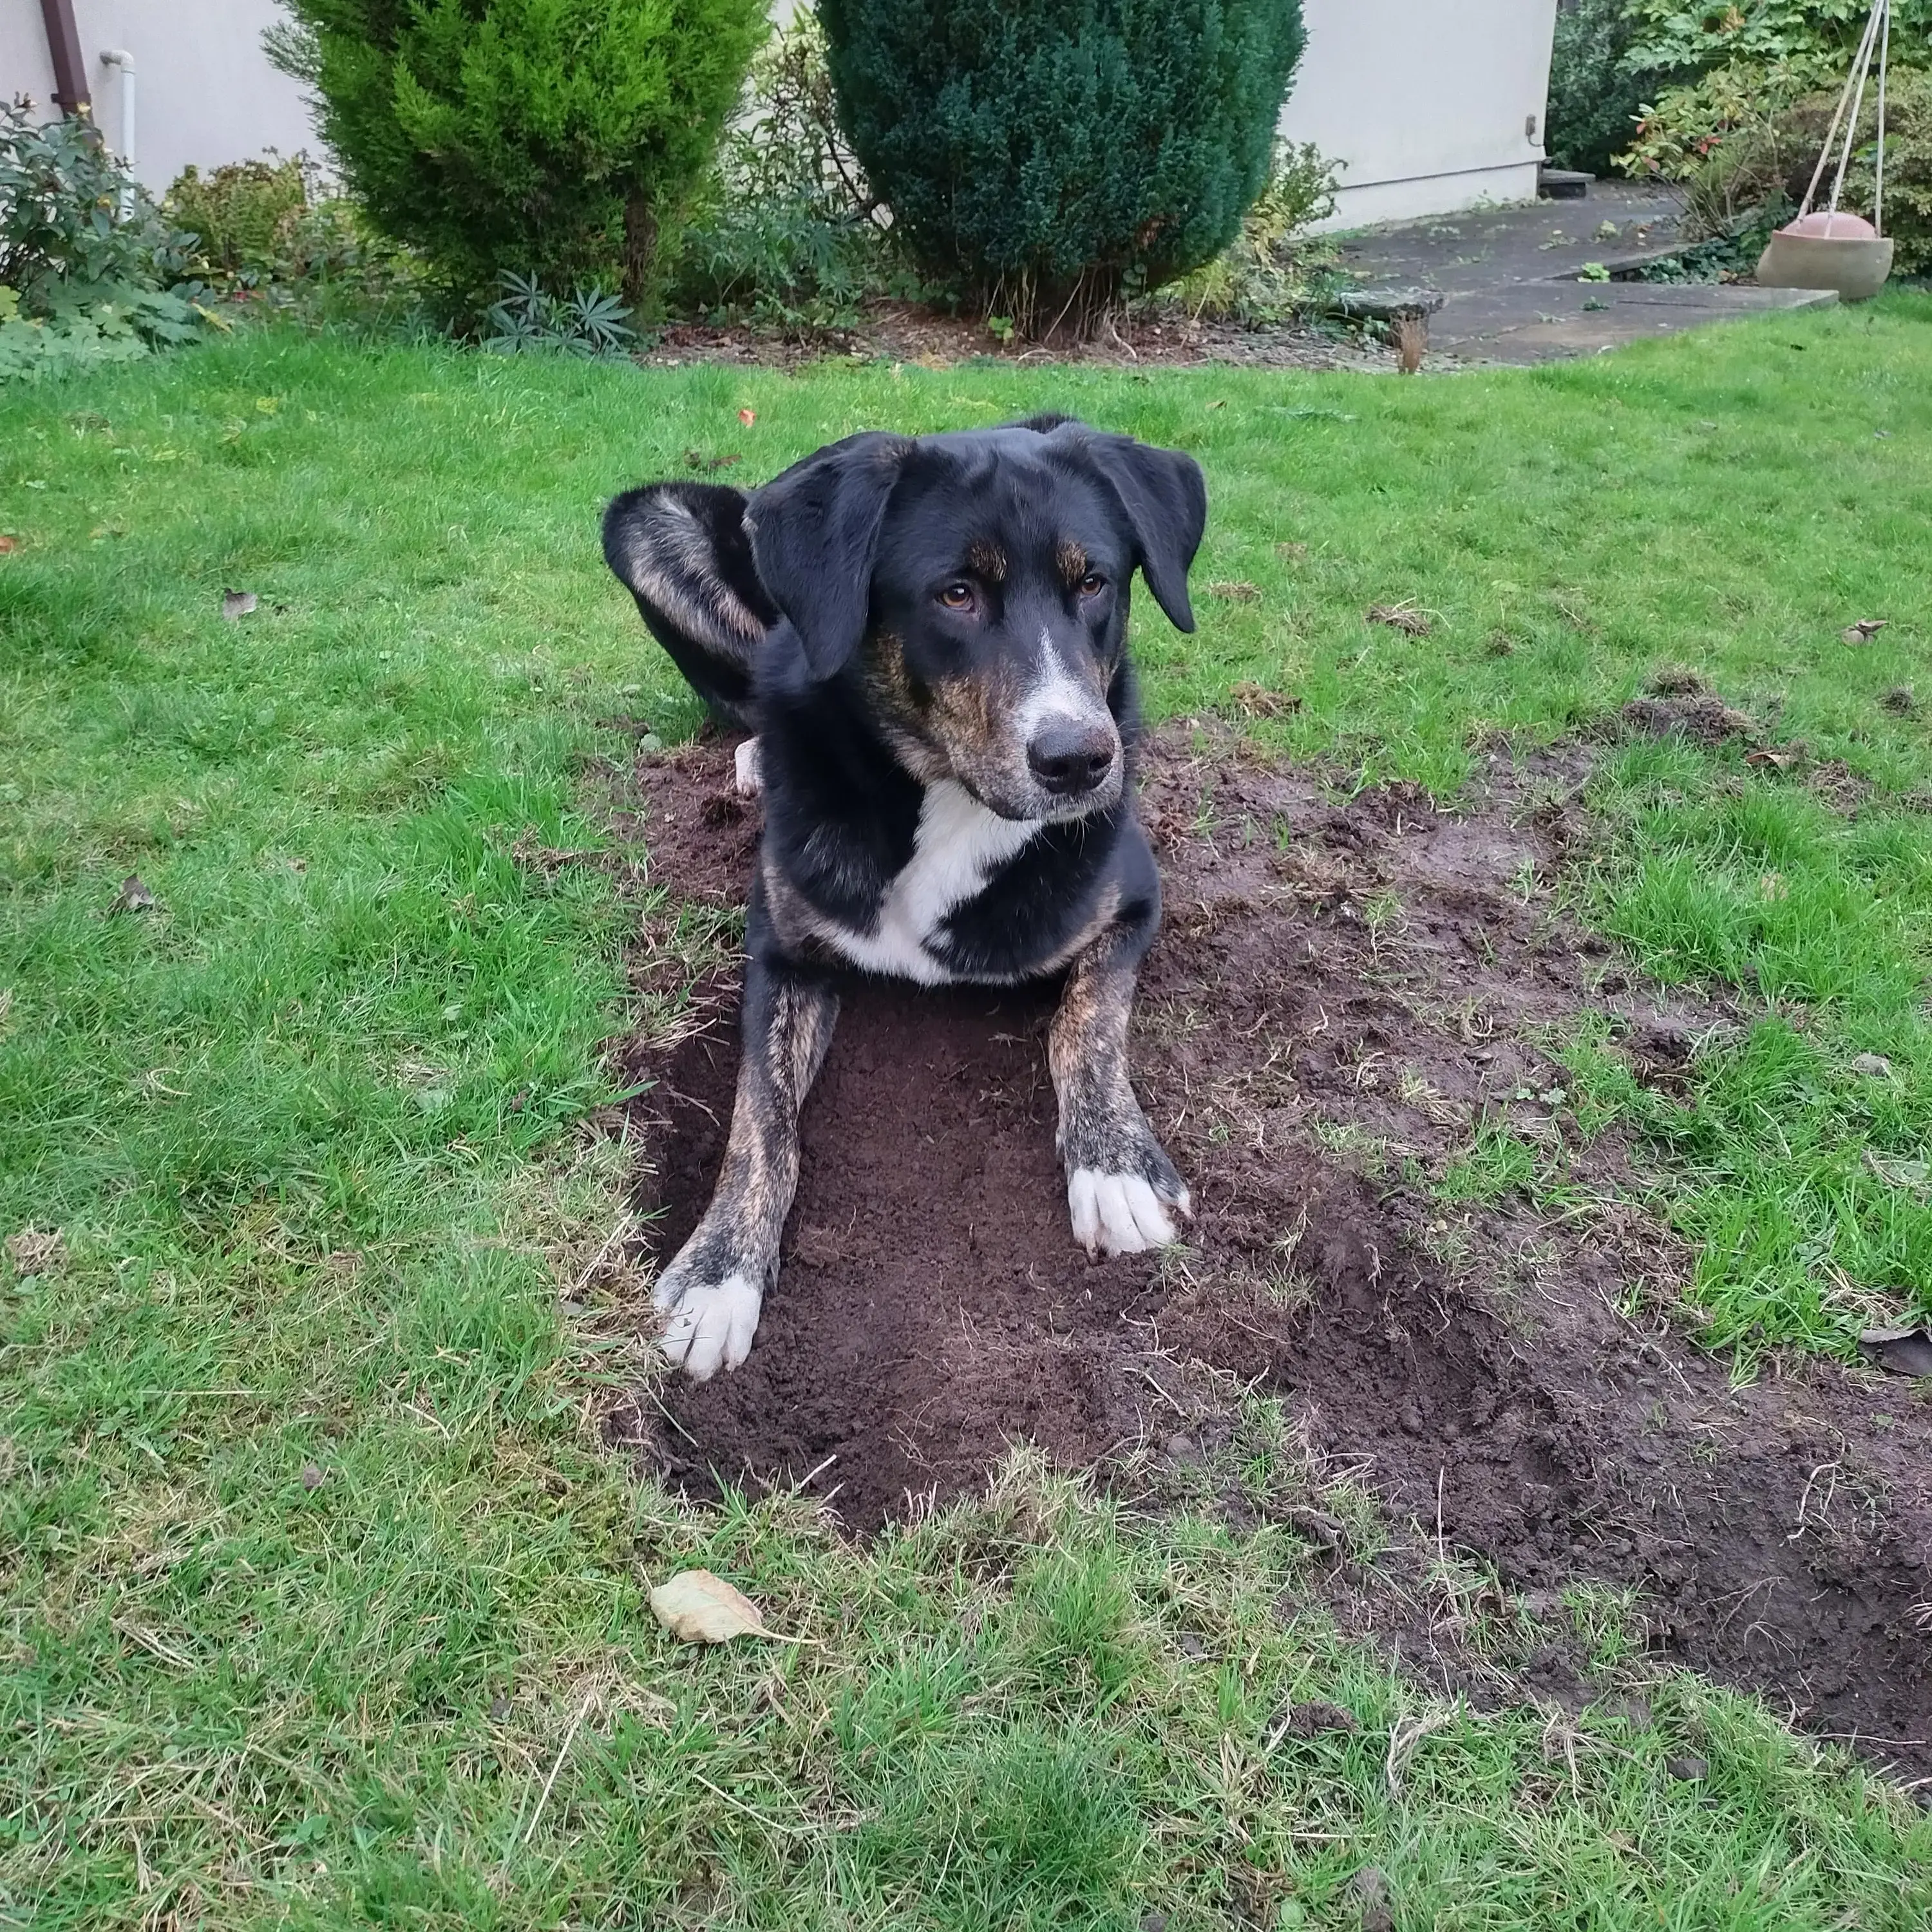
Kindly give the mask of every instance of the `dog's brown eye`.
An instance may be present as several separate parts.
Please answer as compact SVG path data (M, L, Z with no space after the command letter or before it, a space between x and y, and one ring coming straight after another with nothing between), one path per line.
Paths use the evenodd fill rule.
M1082 596L1090 598L1097 596L1106 588L1107 581L1104 576L1097 572L1088 572L1080 580L1078 587Z
M946 608L958 610L970 610L974 604L974 593L971 586L962 580L947 584L940 592L940 600Z

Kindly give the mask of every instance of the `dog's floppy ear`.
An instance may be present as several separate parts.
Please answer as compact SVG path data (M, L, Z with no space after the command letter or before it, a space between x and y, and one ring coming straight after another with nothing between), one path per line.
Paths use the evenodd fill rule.
M1078 444L1118 496L1133 534L1142 572L1156 600L1177 629L1188 633L1195 629L1186 577L1204 531L1208 502L1202 471L1193 459L1184 453L1148 446L1123 435L1088 434Z
M744 524L745 495L733 488L678 481L626 491L609 505L602 524L604 554L614 573L630 589L655 633L685 639L734 662L748 665L752 652L778 617L758 579Z
M872 578L885 508L913 443L908 439L869 431L832 444L800 461L752 494L746 518L758 576L770 598L796 630L814 677L830 677L850 658L864 635L868 616Z

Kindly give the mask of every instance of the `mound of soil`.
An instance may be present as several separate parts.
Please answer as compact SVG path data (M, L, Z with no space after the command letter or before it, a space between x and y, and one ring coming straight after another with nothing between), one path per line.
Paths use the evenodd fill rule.
M924 992L855 983L804 1120L802 1174L779 1281L746 1366L704 1386L668 1380L612 1421L687 1490L801 1482L858 1532L969 1489L1022 1437L1070 1468L1199 1462L1231 1435L1241 1384L1279 1395L1316 1456L1373 1487L1393 1516L1491 1561L1512 1588L1546 1592L1580 1575L1641 1588L1658 1652L1790 1702L1802 1721L1900 1766L1931 1772L1932 1495L1925 1410L1909 1383L1816 1364L1734 1389L1726 1366L1682 1344L1663 1319L1687 1257L1634 1201L1640 1152L1610 1135L1586 1143L1538 1036L1588 1011L1604 1015L1640 1078L1679 1084L1700 1035L1737 1022L1722 1007L1635 983L1605 941L1565 923L1542 890L1576 832L1580 750L1518 769L1499 759L1454 814L1402 787L1339 799L1307 773L1257 764L1199 732L1165 734L1150 754L1142 811L1162 861L1168 910L1136 1009L1135 1070L1143 1102L1194 1191L1197 1218L1185 1250L1093 1265L1071 1244L1044 1056L1052 992ZM724 1000L668 1051L636 1046L627 1070L658 1083L633 1106L639 1209L653 1216L652 1257L674 1253L709 1198L730 1106L737 1043ZM639 766L640 824L658 876L698 899L742 895L756 815L729 798L730 750L707 746ZM1520 1190L1451 1206L1436 1187L1481 1126L1574 1160L1563 1204L1539 1213Z

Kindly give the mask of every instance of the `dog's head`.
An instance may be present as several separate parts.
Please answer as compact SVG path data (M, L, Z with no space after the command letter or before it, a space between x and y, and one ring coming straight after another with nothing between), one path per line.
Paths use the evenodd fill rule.
M1137 568L1177 628L1192 630L1186 576L1204 530L1207 502L1201 471L1191 458L1060 418L1045 417L1019 426L912 439L868 433L827 446L750 495L742 512L758 586L790 622L804 676L853 678L902 761L927 783L953 777L994 812L1018 820L1076 818L1107 808L1118 799L1124 778L1121 722L1132 698L1125 656L1131 576Z

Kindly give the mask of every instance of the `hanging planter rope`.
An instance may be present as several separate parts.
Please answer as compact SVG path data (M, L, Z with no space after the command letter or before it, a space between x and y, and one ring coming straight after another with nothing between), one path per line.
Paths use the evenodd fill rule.
M1756 266L1756 280L1765 286L1834 290L1846 301L1865 300L1876 294L1890 275L1894 244L1882 232L1882 196L1890 0L1875 0L1797 218L1772 236ZM1876 142L1871 220L1840 209L1840 205L1874 58L1876 62ZM1814 204L1834 149L1838 158L1827 208L1814 212Z

